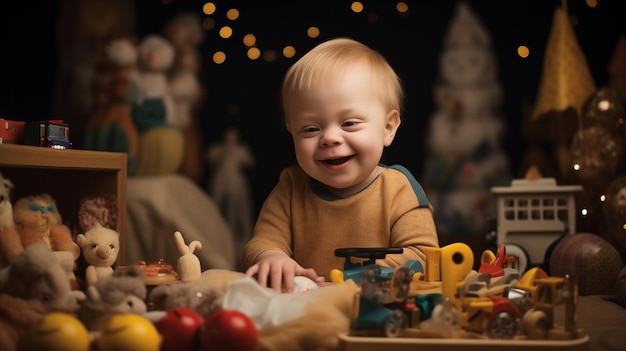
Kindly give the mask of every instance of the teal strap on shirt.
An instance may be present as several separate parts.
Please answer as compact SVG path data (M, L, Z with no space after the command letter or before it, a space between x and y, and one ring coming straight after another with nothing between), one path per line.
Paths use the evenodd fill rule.
M397 170L401 172L406 176L410 183L418 199L420 207L429 207L429 203L426 195L423 189L419 183L415 178L410 171L403 166L397 164L389 166L381 165L381 166Z

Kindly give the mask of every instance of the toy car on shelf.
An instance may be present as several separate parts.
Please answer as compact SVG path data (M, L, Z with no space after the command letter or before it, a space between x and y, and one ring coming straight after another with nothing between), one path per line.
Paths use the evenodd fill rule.
M69 138L69 126L66 124L59 120L44 120L46 121L28 122L27 121L24 127L24 144L26 145L46 147L57 149L69 149L72 145Z

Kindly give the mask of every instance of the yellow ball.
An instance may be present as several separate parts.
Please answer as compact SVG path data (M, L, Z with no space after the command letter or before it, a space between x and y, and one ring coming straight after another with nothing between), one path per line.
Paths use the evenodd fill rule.
M70 314L59 312L52 312L44 315L30 332L26 343L30 346L32 350L67 351L88 351L90 348L90 343L88 331L81 321L74 316Z
M98 341L99 351L159 351L162 339L154 324L146 318L137 314L131 313L113 315L101 332Z

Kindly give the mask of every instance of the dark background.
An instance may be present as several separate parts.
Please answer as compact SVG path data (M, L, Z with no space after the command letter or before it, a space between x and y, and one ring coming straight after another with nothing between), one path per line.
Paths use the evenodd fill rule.
M424 139L431 113L438 107L433 102L432 89L436 83L443 38L455 10L456 1L408 1L409 12L401 16L395 9L395 1L363 1L365 12L356 14L349 10L349 1L336 0L280 1L247 1L217 0L218 11L212 16L218 27L228 22L235 30L233 37L227 40L219 38L216 29L208 31L201 49L203 60L202 80L207 89L201 120L205 146L217 140L225 126L234 125L240 129L244 140L252 147L258 164L249 174L258 208L277 180L280 169L295 161L290 138L282 126L278 92L282 76L288 67L305 52L323 40L339 36L349 36L361 41L384 54L403 80L407 94L406 109L401 127L394 143L386 152L384 162L403 164L419 178L423 167ZM0 7L0 117L19 120L63 119L67 116L53 116L53 100L58 61L56 26L60 3L56 1L37 2L4 2ZM524 155L525 143L520 131L524 104L533 104L541 72L543 56L555 9L562 2L554 0L478 0L467 2L492 36L492 47L498 58L500 82L505 93L501 113L508 127L507 136L501 143L511 159L512 174L519 172L516 166ZM590 8L581 0L570 0L567 5L574 24L574 29L598 88L608 82L606 69L620 34L626 33L622 1L600 0L597 8ZM136 33L140 36L161 31L163 24L177 13L184 10L201 11L203 1L138 1L133 2L136 14ZM295 45L297 52L293 59L279 58L275 62L251 61L245 58L241 37L248 32L254 33L262 50L273 49L279 52L284 45ZM218 50L226 51L229 59L222 65L212 64L211 55ZM321 35L313 40L305 36L306 28L313 25L320 27ZM233 22L224 18L227 8L239 8L240 18ZM516 50L519 45L529 46L531 54L526 60L517 56Z

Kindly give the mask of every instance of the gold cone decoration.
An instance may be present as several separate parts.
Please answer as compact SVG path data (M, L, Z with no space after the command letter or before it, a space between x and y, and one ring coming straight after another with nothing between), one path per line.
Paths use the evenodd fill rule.
M584 102L596 89L594 82L585 57L580 47L566 12L558 6L555 11L551 30L548 40L543 63L543 70L533 112L531 116L531 120L536 120L551 111L560 112L572 107L579 113Z

